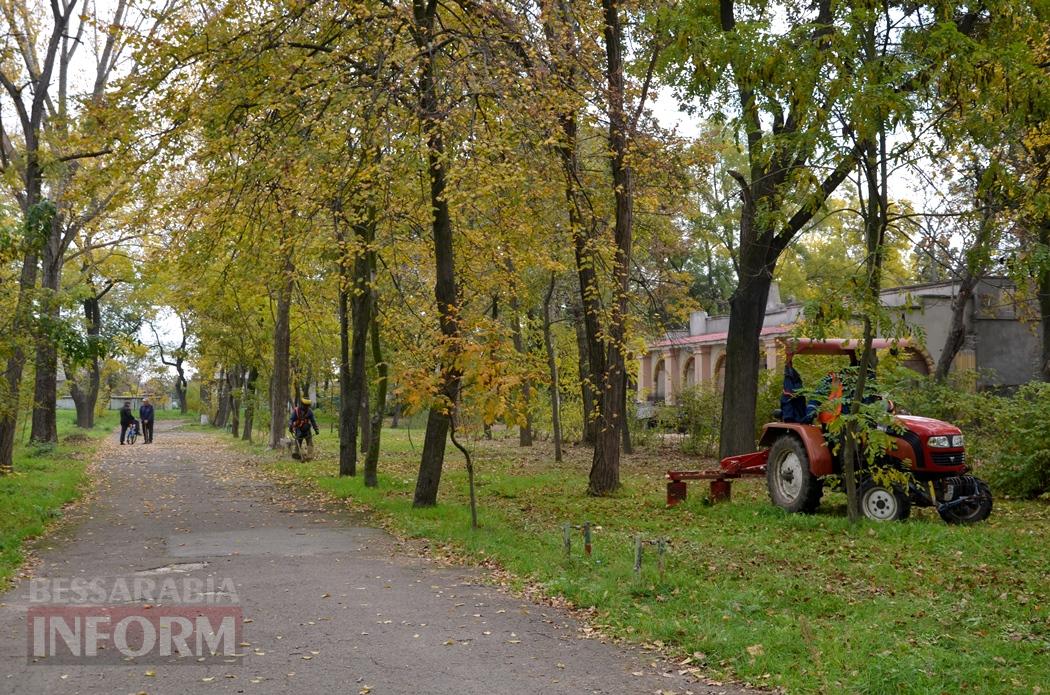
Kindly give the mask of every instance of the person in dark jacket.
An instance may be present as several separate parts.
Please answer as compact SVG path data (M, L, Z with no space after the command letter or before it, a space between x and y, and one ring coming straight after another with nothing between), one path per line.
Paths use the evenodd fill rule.
M139 414L141 423L143 438L143 442L146 444L152 443L153 439L154 423L154 408L148 398L144 398L139 410Z
M300 447L305 440L306 444L305 452L300 449L303 460L309 460L313 454L312 434L319 434L319 429L313 412L311 408L312 402L306 398L302 398L300 405L292 410L289 430Z
M126 434L130 426L137 424L131 409L131 401L125 401L120 412L120 444L124 446Z
M803 392L803 381L801 375L793 366L793 361L790 355L785 365L782 394L780 399L781 417L782 421L792 423L810 423L817 409L817 405L807 404L806 398Z

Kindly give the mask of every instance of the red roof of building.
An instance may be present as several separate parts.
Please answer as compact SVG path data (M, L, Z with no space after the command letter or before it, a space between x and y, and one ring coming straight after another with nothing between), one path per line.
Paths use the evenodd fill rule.
M661 348L708 344L725 342L729 333L720 332L666 339L648 345L649 350ZM778 325L761 328L760 336L786 335L792 330L793 325Z

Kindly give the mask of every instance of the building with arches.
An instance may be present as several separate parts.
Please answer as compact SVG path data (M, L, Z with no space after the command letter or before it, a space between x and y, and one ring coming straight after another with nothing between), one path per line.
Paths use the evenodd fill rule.
M953 369L979 369L978 388L1011 388L1039 377L1041 335L1038 323L1022 320L1038 313L1034 298L1019 296L1013 284L1006 278L987 278L980 281L964 309L965 337L963 347L953 361ZM691 313L688 328L670 332L647 345L647 352L639 359L638 401L674 405L682 390L701 384L715 384L720 390L723 386L729 316L708 316L705 311ZM885 289L881 293L881 302L889 309L901 312L903 318L912 328L914 336L904 350L903 363L923 374L933 373L951 326L953 307L959 292L959 282L948 281ZM782 369L782 349L778 349L801 319L802 304L781 301L778 284L774 282L771 287L760 337L759 368L773 370Z

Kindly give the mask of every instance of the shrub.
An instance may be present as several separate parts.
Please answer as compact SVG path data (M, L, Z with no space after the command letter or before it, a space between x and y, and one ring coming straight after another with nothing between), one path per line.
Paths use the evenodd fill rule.
M996 488L1008 494L1030 499L1036 498L1050 490L1050 383L1032 382L1020 388L1013 397L1001 399L1003 404L998 423L997 442L999 449L994 465L988 471L989 480Z
M682 390L679 399L679 408L676 413L679 426L683 428L688 436L683 444L683 450L688 453L706 457L717 457L719 453L719 442L721 425L723 392L713 383L709 382ZM779 407L779 401L782 390L782 373L762 370L759 375L759 386L756 403L756 442L764 425L770 421L773 411Z
M681 390L679 398L681 420L688 436L683 444L683 449L688 453L709 457L718 456L722 406L722 393L714 384L707 383Z

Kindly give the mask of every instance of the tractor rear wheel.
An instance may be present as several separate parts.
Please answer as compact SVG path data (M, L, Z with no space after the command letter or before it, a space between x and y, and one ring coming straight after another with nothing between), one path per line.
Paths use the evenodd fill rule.
M975 523L987 519L992 510L993 502L989 486L984 481L977 478L973 478L977 490L976 499L939 512L944 521L951 524L958 524Z
M878 484L870 477L866 477L861 481L858 491L861 512L866 518L876 521L893 521L906 519L910 516L911 508L911 501L906 492L895 486L888 487Z
M813 513L819 505L823 492L823 482L811 473L809 459L804 447L799 439L790 435L783 435L774 442L769 453L767 465L767 485L770 497L774 505L793 513Z

